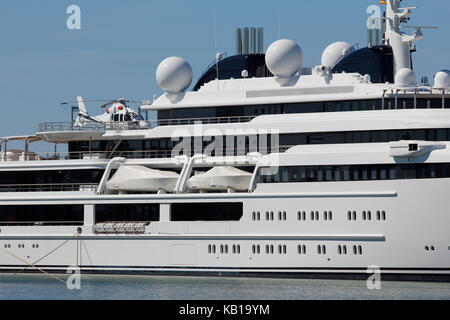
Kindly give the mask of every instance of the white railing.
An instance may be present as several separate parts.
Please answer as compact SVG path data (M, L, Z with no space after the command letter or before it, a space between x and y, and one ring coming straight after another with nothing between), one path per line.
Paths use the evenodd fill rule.
M174 119L146 120L123 122L108 122L102 123L86 122L81 125L71 122L54 122L42 123L38 125L38 132L78 131L95 131L118 130L128 130L149 129L161 126L169 126L201 124L215 124L234 123L249 122L257 116L231 116L229 117L192 118Z
M85 183L60 183L58 184L0 184L0 192L44 192L67 191L95 191L98 185L99 184Z

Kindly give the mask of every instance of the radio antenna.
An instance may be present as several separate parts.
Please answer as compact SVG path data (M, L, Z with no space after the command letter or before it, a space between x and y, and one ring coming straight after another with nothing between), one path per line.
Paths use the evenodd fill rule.
M217 39L217 22L216 13L216 9L214 9L214 40L215 50L216 54L218 50Z

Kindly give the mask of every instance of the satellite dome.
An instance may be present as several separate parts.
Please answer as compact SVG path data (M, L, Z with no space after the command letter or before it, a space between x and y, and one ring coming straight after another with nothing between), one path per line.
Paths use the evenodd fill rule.
M434 87L443 89L446 88L450 88L450 70L440 70L434 77Z
M290 40L286 39L282 39L272 43L269 47L266 52L265 58L266 64L268 68L276 77L283 78L291 78L295 73L301 69L303 61L303 53L300 47L294 42Z
M335 42L331 44L323 51L323 53L321 59L321 63L322 65L327 67L332 68L344 57L354 51L353 47L348 43L344 42Z
M175 94L182 92L190 85L193 77L192 69L188 62L184 59L179 57L168 57L161 62L158 67L156 71L156 79L158 84L164 91L168 93Z
M398 86L403 87L407 87L416 86L417 84L417 80L416 75L413 70L412 70L408 68L402 68L396 73L395 78L395 84Z

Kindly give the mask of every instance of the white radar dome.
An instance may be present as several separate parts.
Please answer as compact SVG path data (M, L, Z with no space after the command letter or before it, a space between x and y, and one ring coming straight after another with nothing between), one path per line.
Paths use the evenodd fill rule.
M156 79L159 86L166 92L171 94L175 94L183 92L187 87L191 84L193 76L192 69L188 62L184 59L179 57L168 57L161 62L158 67L156 71Z
M300 47L296 43L291 40L286 39L282 39L274 42L270 45L266 52L265 58L266 64L268 68L276 77L283 78L291 78L295 73L301 69L303 61L303 53Z
M321 59L321 64L326 67L333 68L341 59L349 54L354 51L353 47L348 43L344 42L336 42L331 44L323 51L323 53Z
M443 89L446 88L450 88L450 70L440 70L434 77L434 87Z
M408 68L403 68L398 71L397 72L395 76L395 84L398 86L403 87L407 87L416 86L417 84L417 80L416 75L413 70L412 70Z

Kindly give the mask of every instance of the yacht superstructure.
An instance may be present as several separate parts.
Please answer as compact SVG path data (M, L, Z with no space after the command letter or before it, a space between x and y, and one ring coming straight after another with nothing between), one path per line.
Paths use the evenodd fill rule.
M368 266L378 266L384 276L450 279L450 237L444 228L450 224L446 192L450 184L450 71L437 72L433 85L417 84L410 57L412 43L422 37L419 26L414 37L400 33L400 24L411 15L411 8L400 8L400 0L387 0L385 45L359 49L342 42L333 43L324 52L321 66L306 68L302 67L303 53L298 45L285 38L270 45L265 54L233 56L233 61L264 61L259 77L248 77L249 69L224 79L218 74L219 62L205 75L217 73L217 78L211 80L203 75L194 92L185 92L192 80L192 70L184 58L170 57L159 65L156 78L165 93L151 104L146 103L139 109L157 111L157 120L144 120L121 99L109 102L103 117L90 117L82 98L78 97L79 117L71 123L42 123L34 136L3 137L0 170L0 271L35 270L64 271L70 266L80 267L81 272L117 272L258 275L366 277ZM68 153L43 155L29 152L29 144L36 140L68 145ZM22 140L25 150L7 150L10 140Z

